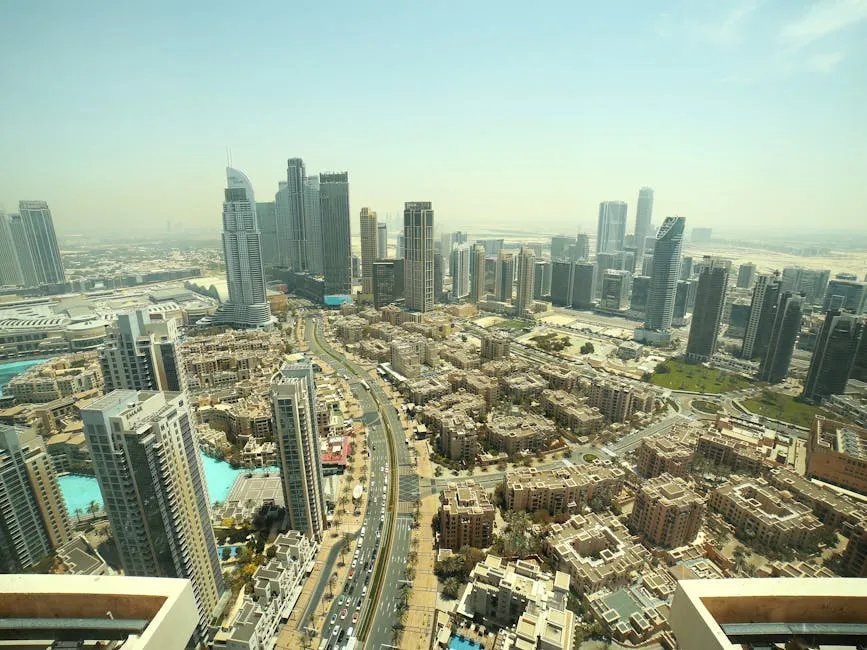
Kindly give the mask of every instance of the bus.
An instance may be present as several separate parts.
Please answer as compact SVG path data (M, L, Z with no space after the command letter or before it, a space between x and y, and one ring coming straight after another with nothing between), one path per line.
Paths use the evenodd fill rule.
M365 380L362 380L360 383L365 390L370 391L370 388L368 384Z

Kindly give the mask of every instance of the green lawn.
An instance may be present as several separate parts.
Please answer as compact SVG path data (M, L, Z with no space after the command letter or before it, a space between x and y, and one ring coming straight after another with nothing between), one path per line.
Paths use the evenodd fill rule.
M714 368L709 368L698 364L692 365L680 360L670 359L658 366L650 380L652 384L671 389L709 393L722 393L742 389L747 387L751 384L742 377Z
M513 319L510 319L496 324L494 327L506 329L522 329L529 326L528 324L522 321Z
M694 400L690 403L692 407L697 410L704 413L713 414L720 412L721 408L719 404L712 402L704 400Z
M815 415L823 415L827 417L835 417L818 407L796 401L792 396L764 389L761 396L747 399L742 402L743 406L753 413L798 425L811 428Z

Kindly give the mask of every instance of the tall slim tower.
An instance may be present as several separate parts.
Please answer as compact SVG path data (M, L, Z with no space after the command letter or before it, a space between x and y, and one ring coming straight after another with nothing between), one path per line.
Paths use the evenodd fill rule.
M360 213L361 266L362 294L368 295L372 294L372 276L373 264L378 258L378 226L376 213L368 208L364 207Z
M452 278L452 299L458 299L463 298L470 294L470 248L466 244L453 247L451 253L450 266Z
M124 572L130 576L185 578L191 581L199 615L199 632L203 637L211 620L211 614L225 588L210 520L209 496L200 457L194 420L189 411L189 401L184 393L144 392L117 390L81 410L84 432Z
M533 304L534 284L535 264L536 260L534 252L526 247L522 247L518 257L517 288L515 306L515 312L518 317L523 316L525 312L529 311Z
M485 250L483 246L476 244L472 246L470 258L470 271L471 277L470 300L476 304L484 300L486 294L485 289Z
M351 291L351 245L348 176L347 172L320 174L320 201L325 288L326 295L349 295Z
M750 309L750 313L743 340L742 357L747 360L765 355L773 326L781 288L779 275L776 271L774 274L761 274L757 276L753 292Z
M430 202L406 202L404 212L404 248L405 270L405 306L408 311L426 312L434 308L434 250L433 241L434 213Z
M780 383L786 378L794 349L800 330L803 308L804 297L787 291L781 294L778 304L772 328L767 351L762 360L758 376L759 380L771 383Z
M272 322L269 304L267 300L260 235L256 218L254 193L250 181L242 172L227 167L227 186L223 208L223 242L229 300L223 304L211 320L239 327L255 328L267 326Z
M65 282L65 274L60 255L51 213L46 202L42 201L19 201L19 212L27 237L38 283L43 284L56 284Z
M278 239L278 250L281 266L289 267L296 271L308 271L306 246L304 189L306 172L303 160L299 158L289 158L287 164L287 182L281 183L275 198Z
M388 258L388 227L386 223L377 223L377 259L384 259Z
M52 549L69 541L73 535L63 498L60 492L52 461L44 449L42 438L32 430L0 424L0 573L16 573L34 566L47 556Z
M304 240L302 244L304 262L306 266L304 270L314 275L323 275L325 266L324 255L324 240L322 216L321 183L319 175L305 177L303 183L304 216L303 221Z
M12 236L9 219L1 208L0 211L0 286L19 286L24 284L22 272L15 243Z
M104 390L106 394L118 389L180 392L186 389L185 373L180 357L179 337L176 319L152 321L146 309L139 309L132 312L118 315L116 323L107 328L105 344L99 349L99 359L104 381Z
M273 200L272 202L256 202L256 208L257 224L259 228L262 244L262 249L263 265L267 267L279 266L278 238L276 216L276 204Z
M671 328L678 277L679 279L685 221L684 217L666 217L657 235L654 247L650 290L646 314L645 328L654 331L665 331Z
M321 541L324 534L326 512L316 413L315 392L312 364L308 361L302 363L284 364L271 380L270 394L277 447L278 462L281 472L284 496L290 529L302 532L311 539Z
M812 356L806 380L804 384L803 397L814 402L820 402L829 395L842 394L845 390L863 333L863 323L854 314L830 309L827 313Z
M34 260L33 254L24 222L19 214L11 214L6 217L12 244L16 253L22 279L23 285L28 287L38 285L39 281Z
M708 361L715 353L720 323L725 303L728 279L731 264L729 260L706 257L699 276L692 322L687 343L687 358L698 361Z
M648 187L642 187L639 191L636 210L636 220L634 233L635 237L636 255L636 260L642 260L645 250L645 242L650 230L650 225L652 217L653 203L654 194L652 188Z
M513 297L513 290L515 274L515 262L513 254L505 251L500 251L497 256L495 288L496 300L503 302L511 302Z
M596 253L618 251L623 250L625 237L627 216L627 204L622 201L608 201L600 203L596 244Z

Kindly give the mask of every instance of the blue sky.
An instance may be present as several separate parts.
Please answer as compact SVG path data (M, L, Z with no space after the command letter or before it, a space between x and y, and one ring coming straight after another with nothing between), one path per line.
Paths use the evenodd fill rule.
M672 213L686 216L689 224L734 229L827 226L867 231L867 0L813 2L742 0L663 2L370 2L122 3L2 2L3 64L0 68L0 202L13 211L19 199L48 199L59 232L163 228L167 219L190 228L219 227L226 149L231 146L234 165L251 177L259 200L271 200L288 157L303 156L310 171L349 170L353 214L366 204L381 213L397 213L405 200L431 200L443 228L528 225L543 232L593 230L599 200L627 200L631 224L639 186L656 188L655 222Z

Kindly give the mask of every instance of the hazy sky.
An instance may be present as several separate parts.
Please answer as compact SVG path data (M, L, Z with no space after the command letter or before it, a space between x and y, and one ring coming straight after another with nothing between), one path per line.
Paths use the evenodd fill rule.
M598 202L613 199L629 201L629 230L639 186L656 188L655 223L673 212L687 217L688 224L735 228L825 225L867 230L867 0L798 1L725 0L566 2L181 2L64 2L0 2L3 43L0 113L0 203L12 212L20 199L48 199L60 234L90 229L164 228L167 220L194 228L219 227L227 147L231 147L234 165L251 177L259 200L271 200L290 156L302 156L310 171L349 170L353 229L362 205L394 214L406 200L431 200L442 226L499 225L553 231L594 230Z

